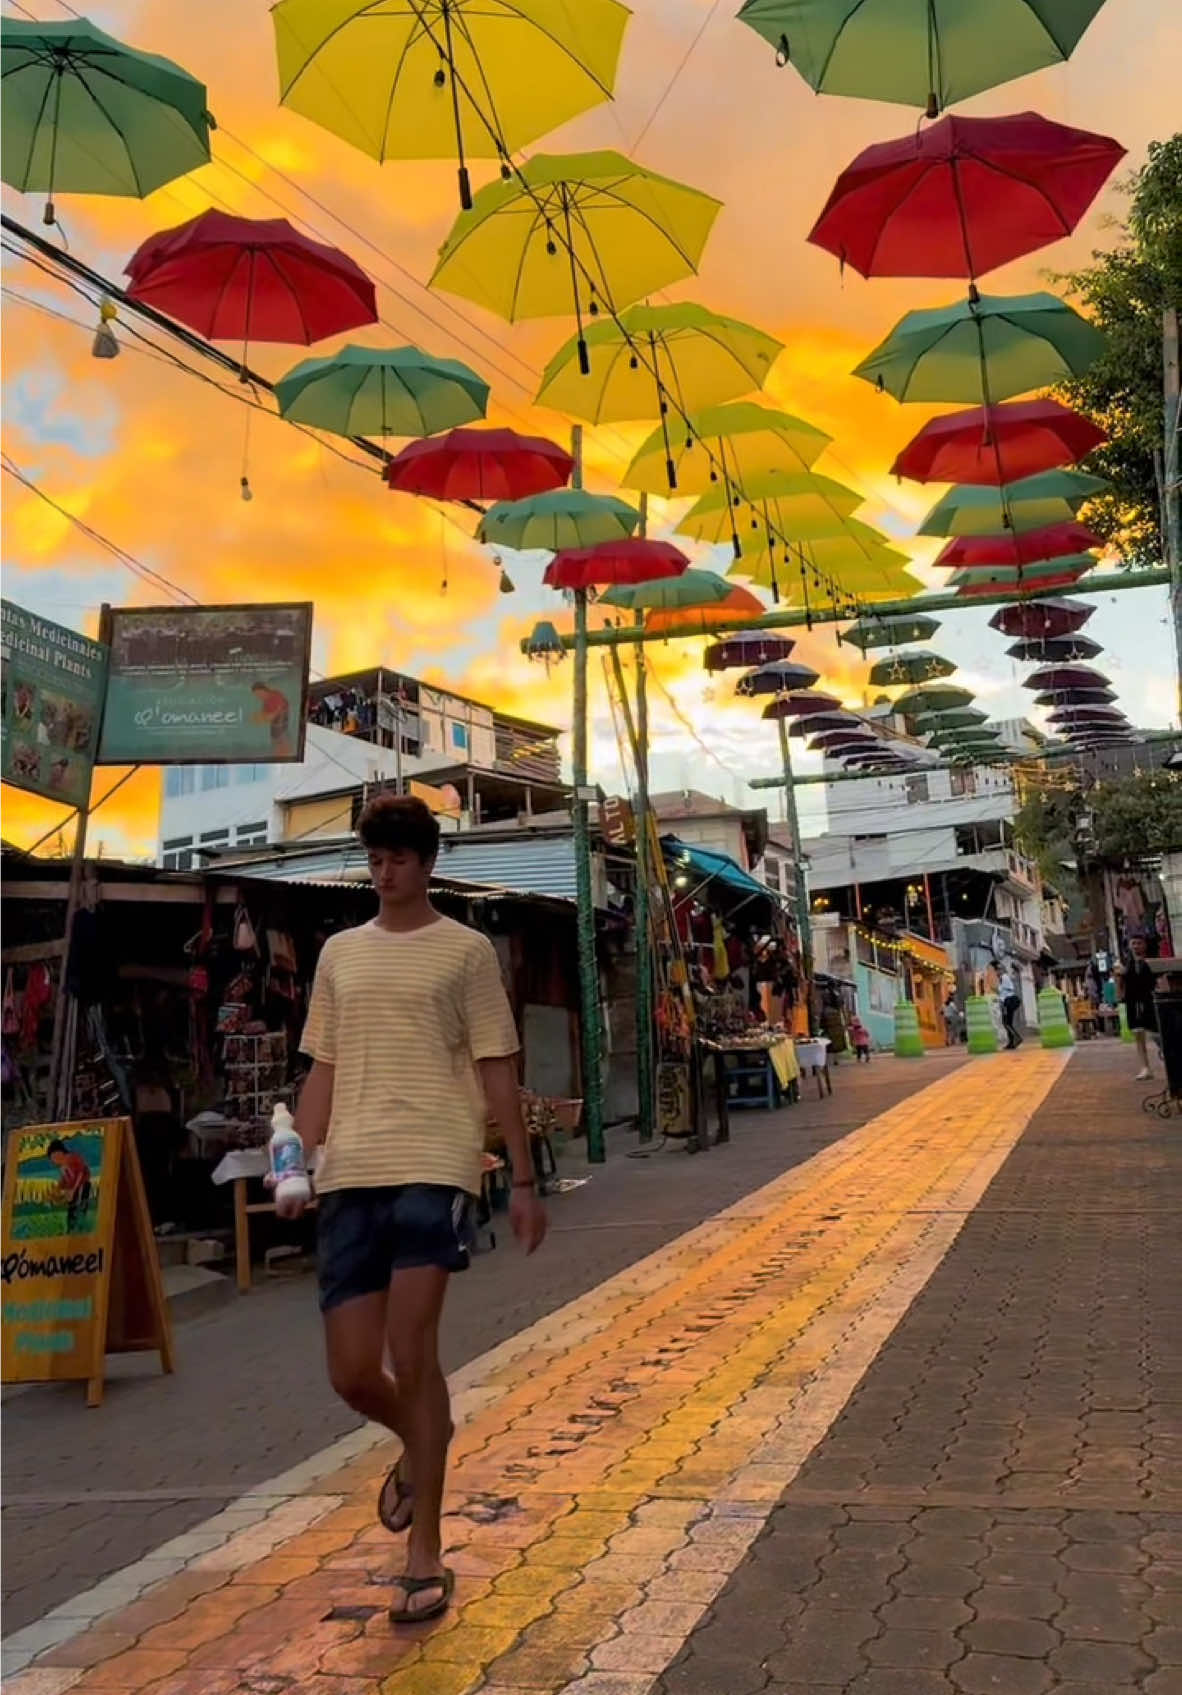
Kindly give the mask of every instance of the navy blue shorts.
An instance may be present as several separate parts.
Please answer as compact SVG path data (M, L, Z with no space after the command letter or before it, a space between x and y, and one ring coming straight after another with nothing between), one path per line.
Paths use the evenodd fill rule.
M461 1189L443 1185L411 1184L390 1187L356 1188L332 1191L320 1197L318 1211L317 1252L320 1311L324 1312L358 1297L386 1291L395 1271L432 1266L452 1273L468 1268L472 1197Z

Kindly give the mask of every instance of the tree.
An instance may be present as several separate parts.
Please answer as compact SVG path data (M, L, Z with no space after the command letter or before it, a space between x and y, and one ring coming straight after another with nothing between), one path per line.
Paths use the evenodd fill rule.
M1063 401L1094 419L1110 438L1085 461L1085 468L1111 481L1112 489L1088 504L1080 516L1133 565L1156 565L1162 560L1164 411L1163 406L1162 317L1166 306L1182 307L1182 131L1166 141L1150 143L1146 164L1120 185L1129 198L1128 220L1120 226L1122 239L1113 250L1094 252L1091 266L1059 277L1109 339L1107 349L1091 368L1060 386Z
M1063 882L1063 861L1077 860L1082 852L1088 857L1113 862L1182 849L1182 774L1163 769L1096 784L1092 789L1043 787L1031 789L1014 819L1015 835L1024 852L1037 861L1044 876L1058 887Z

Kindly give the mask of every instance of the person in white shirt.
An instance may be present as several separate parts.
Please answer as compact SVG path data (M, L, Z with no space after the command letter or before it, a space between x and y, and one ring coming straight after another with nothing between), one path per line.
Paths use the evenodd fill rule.
M1023 1039L1017 1028L1016 1022L1021 1006L1021 999L1017 986L1016 974L1011 964L1007 964L1003 967L999 980L998 990L1006 1039L1007 1049L1016 1049L1021 1043Z

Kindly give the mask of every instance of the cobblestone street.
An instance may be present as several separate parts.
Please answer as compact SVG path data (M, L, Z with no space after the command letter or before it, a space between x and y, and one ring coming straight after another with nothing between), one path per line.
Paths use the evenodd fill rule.
M60 1394L19 1396L6 1407L7 1578L31 1622L4 1642L13 1695L150 1691L152 1695L789 1695L1122 1695L1182 1693L1182 1340L1176 1323L1180 1158L1173 1126L1141 1114L1126 1047L1097 1041L1070 1055L1034 1049L972 1061L889 1062L839 1074L835 1095L774 1123L739 1119L734 1144L698 1160L614 1161L555 1208L557 1231L533 1296L521 1260L501 1248L458 1284L449 1334L458 1427L445 1528L457 1605L439 1624L395 1633L384 1613L400 1550L373 1521L373 1493L392 1456L388 1442L329 1410L305 1289L277 1288L180 1332L182 1371L173 1385L138 1377L80 1419ZM116 1441L145 1478L183 1522L120 1512ZM22 1586L26 1543L53 1556L40 1527L60 1514L58 1572ZM82 1542L109 1531L85 1580L71 1562L68 1515L81 1506ZM58 1463L93 1433L103 1460L88 1473ZM221 1389L235 1426L221 1449L207 1421ZM103 1554L122 1515L136 1527L119 1561ZM247 1453L239 1443L252 1415L265 1439ZM267 1364L297 1352L275 1383Z

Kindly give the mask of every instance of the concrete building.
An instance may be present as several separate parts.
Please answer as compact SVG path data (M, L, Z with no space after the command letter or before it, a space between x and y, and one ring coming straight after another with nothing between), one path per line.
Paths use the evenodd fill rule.
M1037 867L1017 850L1012 829L1018 802L1010 772L988 766L952 769L930 769L827 784L828 830L804 843L813 911L837 926L851 922L889 941L907 934L946 946L964 989L969 979L1005 958L1017 964L1027 1018L1035 1017L1035 966L1045 953L1042 883ZM1037 731L1020 719L996 725L1008 745L1034 756L1041 742ZM870 715L890 716L882 707L870 709Z
M461 696L380 668L321 680L310 687L305 759L297 764L226 764L166 767L162 787L157 858L166 870L188 870L216 852L310 839L329 839L349 832L365 793L376 784L418 782L455 791L456 813L440 817L444 829L456 830L488 823L508 826L565 805L568 792L560 777L559 730L506 714Z

